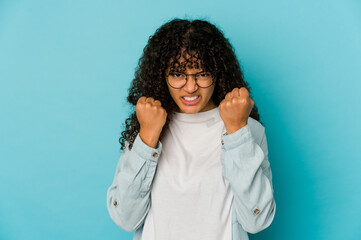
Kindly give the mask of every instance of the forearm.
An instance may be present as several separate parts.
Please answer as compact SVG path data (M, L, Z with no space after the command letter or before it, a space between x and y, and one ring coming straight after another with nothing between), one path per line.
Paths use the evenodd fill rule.
M234 201L237 219L247 232L254 233L261 231L270 225L274 217L275 211L275 203L273 195L272 176L268 160L268 152L265 134L262 138L261 142L257 144L251 133L249 125L247 125L230 135L223 136L222 155L223 174L229 182L234 196Z
M161 151L162 146L159 141L157 148L151 148L144 143L138 135L135 140L131 151L127 148L125 149L120 158L116 171L112 185L108 188L107 195L107 205L109 213L112 219L119 227L128 232L132 232L138 228L144 221L150 207L150 189L155 173L157 164Z

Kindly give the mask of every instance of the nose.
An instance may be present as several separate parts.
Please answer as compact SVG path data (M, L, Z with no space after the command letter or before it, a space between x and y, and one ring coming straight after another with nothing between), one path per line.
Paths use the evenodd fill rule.
M183 87L185 91L190 92L194 92L198 89L198 85L196 84L195 75L188 75L187 77L187 81L184 87Z

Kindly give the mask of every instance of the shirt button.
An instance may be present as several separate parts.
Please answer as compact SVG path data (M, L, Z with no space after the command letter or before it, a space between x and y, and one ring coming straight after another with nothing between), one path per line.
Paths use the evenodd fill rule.
M158 155L159 154L155 153L154 152L153 157L157 157Z
M224 140L221 140L221 144L224 145Z
M113 201L113 205L116 206L117 205L117 201Z
M260 212L259 209L255 209L254 212L256 214L258 214Z

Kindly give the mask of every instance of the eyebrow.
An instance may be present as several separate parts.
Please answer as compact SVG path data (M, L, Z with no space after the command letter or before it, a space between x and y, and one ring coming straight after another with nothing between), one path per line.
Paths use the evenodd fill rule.
M170 70L169 73L173 72L180 73L185 73L185 71L174 70ZM196 74L204 72L209 72L207 71L204 70L200 71L194 74Z

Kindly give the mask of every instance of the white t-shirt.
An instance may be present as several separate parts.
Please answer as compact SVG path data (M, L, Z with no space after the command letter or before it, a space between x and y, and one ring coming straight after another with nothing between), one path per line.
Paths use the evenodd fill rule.
M221 151L221 136L226 130L217 107L208 111L193 114L175 113L164 139L162 140L163 148L158 163L151 192L151 206L144 223L142 240L232 240L232 227L231 223L233 195L228 180L223 177L220 157Z

